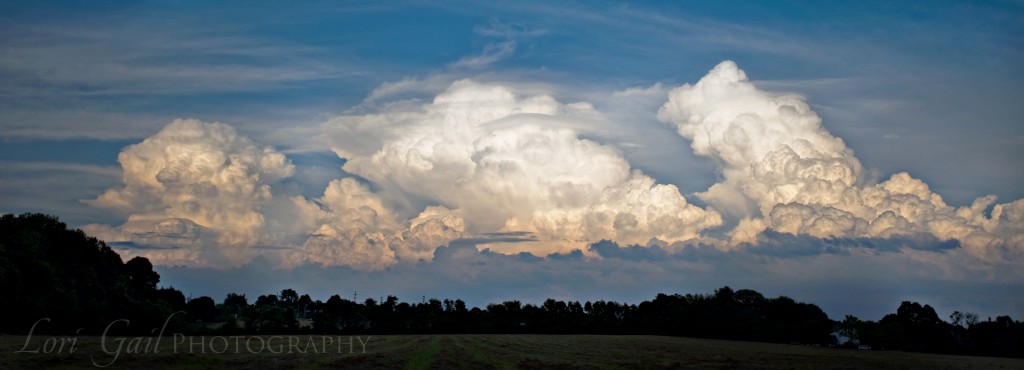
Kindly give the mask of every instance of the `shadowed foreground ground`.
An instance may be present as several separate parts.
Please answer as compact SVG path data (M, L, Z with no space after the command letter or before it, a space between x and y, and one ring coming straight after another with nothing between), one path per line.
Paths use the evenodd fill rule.
M157 348L151 338L107 337L105 350L100 337L80 337L75 344L75 353L69 353L71 342L65 342L62 351L57 340L45 341L50 337L37 335L25 346L26 336L0 336L0 368L10 369L85 368L110 364L109 368L184 369L274 368L492 369L564 369L671 368L904 369L928 368L1024 369L1024 360L879 351L863 351L774 344L653 336L538 335L461 335L342 337L299 336L294 337L192 337L191 350L187 338L164 337ZM120 344L121 354L114 358ZM361 341L366 343L364 354Z

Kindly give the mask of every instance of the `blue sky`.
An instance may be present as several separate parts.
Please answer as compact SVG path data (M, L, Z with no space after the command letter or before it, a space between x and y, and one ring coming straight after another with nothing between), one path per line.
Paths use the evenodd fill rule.
M1017 1L969 2L610 2L421 3L133 2L0 2L0 213L45 212L122 244L193 252L190 257L154 255L167 284L220 299L236 283L252 295L280 290L281 283L245 284L244 272L267 268L299 290L323 292L335 276L380 294L476 297L477 304L503 298L646 299L658 291L700 292L736 283L823 304L833 318L848 312L873 319L896 308L900 299L919 299L943 309L1024 316L1024 301L1002 297L1003 288L1022 288L1020 225L1010 210L996 227L964 216L958 232L941 222L986 194L999 197L976 212L990 218L997 204L1019 207L1024 179L1024 85L1024 5ZM841 139L844 146L816 149L854 171L846 186L859 194L903 171L928 186L921 199L939 195L948 208L933 207L897 233L912 239L855 230L789 229L769 212L776 199L751 190L760 182L729 172L739 169L712 139L712 154L697 153L684 127L718 132L685 117L703 106L659 114L680 86L697 84L725 60L733 61L762 95L797 94L821 121L822 140ZM521 144L551 139L553 153L576 166L522 168L546 192L565 178L598 190L629 187L629 171L638 170L655 184L675 186L686 207L671 215L691 227L663 231L634 211L638 205L585 193L543 199L499 191L486 177L465 178L465 194L449 194L444 165L481 157L425 157L435 168L417 189L408 163L375 153L433 140L449 146L489 143L488 138L505 138ZM201 136L224 135L222 157L280 154L288 163L248 170L254 184L200 179L173 192L141 187L123 165L149 163L197 129ZM535 113L508 116L466 132L486 132L464 144L442 134L413 135L418 131L454 132L429 117L453 112L438 101L470 94L470 113L502 108L472 100L496 89L513 93L516 112L534 112L531 97L546 96ZM534 252L539 260L507 262L505 253L472 256L512 270L491 276L414 242L409 232L434 220L446 237L424 239L439 245L519 231L534 238L477 247L503 253ZM542 225L542 221L593 209L596 203L639 218L642 233ZM704 244L711 250L664 263L654 261L620 264L589 246L601 240L663 248L673 257ZM378 250L338 236L351 231L354 191L377 218L361 227L410 244ZM202 230L191 244L170 244L146 230L180 218ZM810 252L782 248L770 256L754 252L778 239L777 230L821 248ZM831 207L863 217L857 207L824 196L799 202L823 218ZM506 196L524 209L491 218L480 216ZM732 235L746 218L760 236L743 244ZM331 258L266 255L281 248L309 254L314 245ZM838 286L876 299L860 302L829 293ZM471 271L467 281L437 275L440 268ZM212 181L217 194L199 198L194 187ZM374 278L389 274L424 281L419 285ZM580 260L549 257L576 248L584 252ZM827 243L848 239L857 247L828 250ZM728 196L706 193L715 184L735 191ZM222 285L196 281L190 275L224 279ZM211 153L174 152L193 161ZM591 199L591 204L562 207L570 199ZM520 279L518 271L532 271L543 279ZM501 154L508 159L527 152L521 147ZM189 217L190 200L206 208ZM792 266L814 266L806 273L790 273ZM195 119L196 124L171 125L178 119ZM783 184L809 186L802 177ZM601 173L572 172L587 165ZM332 240L313 242L329 230ZM514 128L541 126L539 133Z

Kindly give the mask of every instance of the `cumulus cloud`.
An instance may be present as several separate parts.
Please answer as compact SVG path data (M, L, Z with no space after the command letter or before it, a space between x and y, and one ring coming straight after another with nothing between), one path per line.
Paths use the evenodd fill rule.
M430 259L434 249L464 235L463 221L444 207L426 207L415 217L404 217L355 177L332 180L318 199L308 199L298 195L276 197L272 185L293 175L295 167L285 155L270 147L262 146L240 135L228 125L190 120L176 120L140 143L125 148L119 155L124 184L85 202L96 207L112 209L126 215L126 222L118 226L95 224L83 226L85 231L109 242L127 257L146 256L158 264L225 267L246 263L258 255L264 255L285 268L308 263L351 266L362 269L386 268L400 260Z
M272 200L271 184L293 175L294 167L282 153L241 136L230 126L193 120L176 120L154 135L123 150L118 157L123 173L123 186L109 189L95 199L85 201L93 206L107 208L128 214L128 222L116 228L90 224L85 229L113 241L130 241L158 245L170 245L191 249L207 248L211 245L247 246L263 238L261 234L265 221L263 210Z
M553 96L507 84L457 80L427 103L416 101L365 107L376 113L338 116L322 125L323 138L344 162L345 177L330 181L318 199L275 191L274 184L295 174L295 167L283 153L241 136L228 125L178 119L156 134L121 151L123 184L85 203L126 214L123 225L86 225L87 232L125 248L126 255L146 255L156 263L213 266L242 264L261 254L284 268L312 264L378 271L401 263L435 259L437 248L458 241L513 254L522 252L566 258L616 256L606 246L587 248L597 241L658 249L643 256L687 255L700 248L731 250L770 246L784 234L812 238L823 248L841 250L833 241L889 241L903 245L931 244L942 248L901 248L922 258L954 248L988 261L1024 257L1024 199L997 205L995 196L981 197L968 207L950 207L922 181L902 172L877 183L868 178L852 150L823 127L820 118L800 96L759 90L733 62L722 62L699 81L670 90L660 86L619 92L619 98L668 96L656 115L690 141L694 153L714 160L721 180L698 195L707 207L690 204L675 185L662 183L631 165L617 146L601 141L601 131L618 125L587 102L562 103ZM728 242L707 237L705 231L724 225L723 214L733 221Z
M994 196L979 198L972 206L956 208L948 205L922 181L901 172L880 183L870 184L863 174L862 166L851 149L821 125L821 119L799 95L775 94L758 89L735 63L727 61L721 63L695 84L686 84L672 90L658 113L660 119L675 126L679 134L689 140L695 153L714 159L723 179L699 195L705 201L741 221L731 233L733 242L754 241L761 232L768 229L822 238L843 237L886 237L928 234L943 240L957 240L978 256L984 256L1004 249L1019 255L1024 246L1019 235L1023 224L1017 217L1021 201L995 205L989 217L984 211L995 202Z
M454 83L430 103L411 109L393 110L370 115L340 117L324 125L335 151L347 161L343 169L370 181L380 187L382 197L399 208L398 214L413 215L421 205L438 205L450 209L451 215L462 219L467 232L474 234L493 232L531 232L542 241L550 241L549 250L564 250L602 239L616 240L625 243L645 243L652 238L675 241L698 238L703 230L721 225L718 213L690 205L675 186L657 183L654 179L632 168L616 148L581 138L572 128L584 122L597 124L603 117L588 103L564 104L547 95L520 96L506 86L462 80Z
M317 227L313 234L294 250L285 252L285 264L292 267L307 263L313 263L326 266L340 265L369 270L386 268L400 260L413 260L430 259L435 248L444 245L464 235L463 221L442 207L428 207L415 218L406 222L385 206L384 202L365 185L352 178L331 181L318 203L296 199L308 215L314 215Z
M727 61L720 64L694 85L687 84L672 90L668 101L658 111L659 118L675 125L680 135L690 140L695 153L712 158L717 161L724 180L700 196L733 214L750 214L750 208L757 208L766 215L776 204L794 202L796 197L820 197L829 192L808 192L808 187L853 186L861 171L861 165L840 138L834 137L821 126L821 120L799 96L771 94L757 89L735 63Z

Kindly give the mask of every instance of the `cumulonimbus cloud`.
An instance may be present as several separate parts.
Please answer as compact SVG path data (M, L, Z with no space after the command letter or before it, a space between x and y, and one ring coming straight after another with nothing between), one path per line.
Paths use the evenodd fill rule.
M955 241L976 257L986 259L1021 255L1024 250L1024 199L998 205L994 196L980 198L968 207L950 207L922 181L900 172L877 184L868 179L853 151L823 127L820 118L800 96L760 91L733 62L722 62L696 83L673 88L657 115L690 141L693 151L715 161L722 180L698 195L708 206L692 205L673 184L664 184L632 166L615 146L583 137L579 128L609 124L608 119L587 102L563 103L549 95L521 94L508 85L460 80L429 101L385 104L376 113L335 117L322 126L325 137L350 176L331 181L318 199L274 193L274 184L293 175L294 167L282 153L241 136L227 125L180 119L120 154L125 184L86 202L125 213L128 221L121 226L87 225L84 230L107 240L158 249L133 249L128 253L152 257L155 263L197 265L238 265L259 254L273 257L283 268L311 264L378 270L405 261L431 260L437 247L459 240L479 240L485 249L488 235L518 235L504 252L566 253L606 239L619 245L705 247L735 248L754 245L780 233L817 238L857 238ZM730 227L729 242L706 238L706 231L723 225L723 214L740 221Z
M118 157L123 173L123 186L109 189L97 198L86 202L94 206L112 209L129 215L126 223L116 228L88 224L84 229L112 242L123 241L180 248L174 260L184 262L194 258L199 249L218 249L211 245L236 247L250 245L265 238L262 234L265 221L263 210L272 200L271 184L293 175L294 166L283 154L270 147L260 145L238 134L232 127L217 123L206 123L195 120L176 120L142 142L125 148Z
M453 84L429 104L371 115L339 117L325 126L335 151L347 160L344 170L369 180L381 188L382 196L397 204L422 204L443 206L462 219L468 232L530 232L560 248L578 248L589 242L605 239L634 244L647 242L652 238L675 241L698 238L703 230L721 225L718 213L689 204L674 185L656 183L654 179L631 167L616 148L581 138L570 128L581 122L602 119L588 103L564 104L547 95L519 96L508 87L463 80Z
M818 237L889 237L899 235L930 234L942 240L958 240L980 257L1004 248L1019 254L1024 247L1021 235L1024 200L994 205L995 196L981 197L970 206L957 208L949 206L923 182L904 172L894 174L882 183L868 184L862 173L861 164L844 142L827 131L802 97L790 94L775 94L759 90L732 61L719 64L697 83L680 86L669 93L669 99L658 112L659 119L674 125L680 135L690 140L695 153L715 159L723 179L699 196L708 203L743 220L732 232L733 242L755 241L758 234L766 229ZM993 211L987 217L985 210L991 206Z

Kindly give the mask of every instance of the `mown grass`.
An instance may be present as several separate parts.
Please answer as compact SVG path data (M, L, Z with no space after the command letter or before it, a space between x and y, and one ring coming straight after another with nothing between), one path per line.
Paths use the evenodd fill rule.
M102 349L99 337L80 337L75 353L16 353L24 345L25 337L11 336L0 337L0 369L23 369L58 368L77 369L94 367L93 360L101 365L113 362L112 368L184 369L285 368L312 369L348 368L395 369L669 369L685 368L706 369L884 369L1024 369L1024 360L1015 359L939 355L882 351L862 351L790 345L652 336L542 335L421 335L417 336L369 336L365 354L358 341L350 348L349 344L300 353L285 351L281 353L261 352L190 353L180 347L176 354L170 340L161 341L160 352L123 353L115 360Z
M430 365L434 360L435 356L441 351L441 346L438 338L435 338L427 348L417 353L407 362L403 368L405 370L418 370L429 369Z

